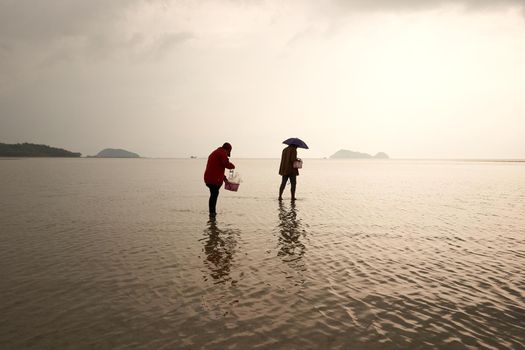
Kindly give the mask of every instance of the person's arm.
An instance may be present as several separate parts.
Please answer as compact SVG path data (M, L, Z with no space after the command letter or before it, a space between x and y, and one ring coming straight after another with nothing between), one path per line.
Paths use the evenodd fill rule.
M226 154L224 154L221 160L223 166L228 169L235 169L235 165L233 163L229 162L229 160Z

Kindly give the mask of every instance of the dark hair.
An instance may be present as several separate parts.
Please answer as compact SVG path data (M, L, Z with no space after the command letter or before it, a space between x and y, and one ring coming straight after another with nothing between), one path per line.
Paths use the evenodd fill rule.
M227 142L225 142L222 146L223 149L231 150L232 148L231 144Z

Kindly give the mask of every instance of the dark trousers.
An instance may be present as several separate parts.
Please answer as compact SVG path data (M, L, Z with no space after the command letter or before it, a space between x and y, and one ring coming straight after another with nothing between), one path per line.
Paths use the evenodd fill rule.
M285 187L288 180L289 178L291 185L295 186L296 184L296 175L292 175L290 176L282 176L282 180L281 184L283 187L283 188Z
M279 198L281 199L286 185L289 178L291 185L291 193L292 199L295 199L296 185L296 175L293 175L289 176L282 176L282 181L279 190Z
M210 191L209 206L209 213L213 215L217 214L216 213L216 204L218 199L219 193L220 185L206 184Z

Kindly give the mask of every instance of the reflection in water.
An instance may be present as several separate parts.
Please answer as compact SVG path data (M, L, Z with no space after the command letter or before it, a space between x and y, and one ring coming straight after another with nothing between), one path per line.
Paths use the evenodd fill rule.
M329 182L310 176L305 199L296 201L296 209L286 200L280 208L275 195L275 160L240 160L239 167L249 168L250 187L220 204L228 209L209 225L202 182L193 175L201 173L204 160L176 159L113 160L59 159L0 160L0 349L239 349L331 349L492 349L525 349L525 163L424 161L356 162L308 160L310 174L329 175Z
M209 268L209 275L217 282L223 282L231 279L230 274L237 242L235 238L235 232L230 229L223 230L218 228L217 223L215 218L209 218L205 232L207 238L205 238L204 250L206 257L204 263Z
M286 208L284 204L280 200L279 205L279 222L278 226L280 233L278 240L279 247L278 256L282 258L282 260L298 271L304 271L305 269L304 263L302 259L306 249L304 244L301 242L301 238L304 238L305 234L301 220L298 218L296 206L295 202L291 202L289 208Z

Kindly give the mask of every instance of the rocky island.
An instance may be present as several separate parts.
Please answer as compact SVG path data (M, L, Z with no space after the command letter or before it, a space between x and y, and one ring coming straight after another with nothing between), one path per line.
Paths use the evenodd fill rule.
M389 157L386 153L382 152L378 152L377 154L373 156L369 154L365 153L357 152L349 150L342 149L330 156L330 159L389 159Z
M140 158L140 155L137 154L126 150L121 149L117 149L107 148L98 153L98 154L94 156L90 156L90 158Z
M64 149L52 147L47 145L27 143L8 144L0 143L0 157L80 157L82 153L72 152L68 151Z

